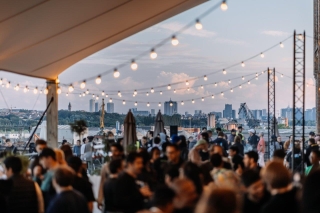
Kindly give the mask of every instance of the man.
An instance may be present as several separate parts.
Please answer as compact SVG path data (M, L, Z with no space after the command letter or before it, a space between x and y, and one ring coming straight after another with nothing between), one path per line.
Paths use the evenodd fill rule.
M215 145L210 148L210 157L214 154L218 154L222 157L223 163L223 168L231 170L232 168L232 166L231 166L229 158L225 157L224 154L225 152L222 147L218 145ZM209 169L212 170L212 169L213 168Z
M16 155L17 151L17 149L10 140L11 139L6 139L6 141L5 148L6 146L5 151L8 153L12 153L10 154Z
M152 147L153 143L154 132L150 130L147 132L147 137L149 141L148 142L147 147Z
M184 162L182 158L180 156L180 151L177 145L173 144L169 144L166 148L166 155L168 159L168 164L170 165L178 167L176 168L181 168Z
M309 158L311 165L312 166L308 166L305 170L305 174L306 176L315 171L316 169L317 171L320 167L319 163L320 159L320 151L318 150L312 150L310 154Z
M22 163L20 158L11 156L4 159L4 167L7 180L0 180L0 191L1 195L5 198L6 202L6 206L1 206L1 212L16 213L21 213L19 212L28 213L44 213L44 206L41 191L37 183L27 179L21 174L22 168Z
M74 180L72 185L74 189L81 193L86 199L89 211L92 212L93 208L93 202L95 202L95 199L92 188L92 184L82 176L82 162L80 158L78 157L73 156L69 158L68 158L67 162L69 167L72 168L75 173L75 175Z
M127 156L127 167L124 173L119 176L115 187L116 191L114 197L115 205L120 208L120 212L127 213L132 213L144 209L144 199L150 197L151 193L149 187L141 184L139 187L136 182L138 176L142 172L143 166L143 159L141 155L137 153L133 152Z
M228 138L228 145L231 146L235 141L235 137L237 136L236 131L237 130L233 129L232 128L231 133Z
M190 136L188 139L189 143L189 147L188 145L189 150L191 150L197 142L197 140L195 140L193 136Z
M282 162L276 161L272 161L266 165L265 170L261 173L263 181L266 183L268 189L272 196L269 202L268 202L262 208L260 212L263 213L281 213L285 212L296 213L300 212L299 203L297 199L297 189L292 186L291 181L292 177L288 169L284 166Z
M159 137L155 137L153 143L154 141L153 145L146 150L150 153L153 148L156 147L161 151L162 149L161 139Z
M62 144L61 142L61 146L66 145L68 144L67 140L63 139Z
M209 143L212 143L213 139L212 138L213 134L212 130L209 130L207 131L208 135L208 139Z
M155 191L155 192L151 201L152 205L152 206L149 210L145 210L138 213L173 213L174 209L173 202L175 198L175 192L171 189L166 186L164 186L159 188Z
M214 145L218 145L224 148L225 151L228 150L228 143L224 138L224 134L221 130L218 134L218 138L216 139L212 142Z
M59 167L54 173L52 182L57 194L52 201L49 206L46 212L49 213L75 212L78 213L89 213L89 212L86 200L82 194L77 191L73 189L72 185L74 178L74 172L68 167Z
M84 160L84 152L87 141L87 138L83 138L83 144L81 146L80 150L81 158L80 156L81 160L85 161Z
M200 152L203 150L205 150L205 152L208 152L208 145L206 141L202 139L197 142L197 143L190 151L188 156L188 160L192 162L193 163L197 164L199 167L203 162L203 161L201 157ZM209 157L209 152L208 155ZM209 160L208 158L207 160Z
M256 171L260 172L261 168L258 164L258 161L259 157L257 152L253 151L248 151L250 152L245 153L243 160L243 164L244 163L246 169L256 170Z
M248 131L250 136L249 135L248 141L248 145L249 143L252 147L253 151L257 151L257 146L259 142L260 138L256 135L256 133L254 129L251 129Z
M92 160L93 144L93 138L95 137L91 136L88 136L87 139L88 139L86 144L84 150L83 160L87 163L87 168L89 172L90 174L93 168L92 167Z
M77 140L76 145L74 145L73 150L73 154L74 152L75 156L80 157L81 153L80 155L81 151L80 140Z
M300 141L296 141L293 150L289 152L288 153L286 157L286 166L296 172L301 172L301 170L303 163L301 147ZM292 167L292 159L294 162L294 167Z
M308 146L305 153L304 160L304 162L308 165L306 166L311 166L311 163L309 159L310 154L312 150L319 150L319 147L316 142L314 138L311 137L313 136L311 136L308 141Z
M265 151L265 147L264 132L260 132L259 136L260 138L257 148L258 153L259 157L259 159L258 164L261 166L259 167L263 167L265 166L264 157Z
M179 144L181 141L180 137L176 135L172 135L171 139L171 143L178 145L179 145Z
M258 171L252 170L250 169L246 171L245 170L241 177L242 182L245 187L245 192L242 212L245 213L259 213L261 209L270 198L270 194L266 191L264 184L260 176Z
M229 149L229 155L231 159L233 165L231 166L233 166L233 170L236 171L238 169L239 165L243 165L243 156L242 158L239 154L239 150L237 146L231 146Z
M238 126L238 130L236 134L236 135L241 134L242 136L242 141L245 141L245 138L242 133L243 129L243 127L242 126Z
M46 149L47 147L47 142L43 140L37 140L36 143L36 150L39 155L45 147Z
M59 165L56 159L56 155L53 149L49 148L44 148L40 154L39 157L40 163L47 171L41 184L41 189L43 193L45 205L46 209L47 208L49 203L52 199L56 193L52 184L52 179L54 172L54 170L58 168Z
M148 140L146 136L144 136L141 138L140 147L140 148L144 148L148 149L149 148L148 145L149 145Z

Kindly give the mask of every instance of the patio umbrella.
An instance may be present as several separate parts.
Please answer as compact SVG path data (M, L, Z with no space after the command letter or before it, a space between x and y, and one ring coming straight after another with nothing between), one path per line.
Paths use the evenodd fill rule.
M123 140L123 146L125 151L128 151L128 147L134 147L135 144L137 140L136 130L136 126L135 119L131 111L130 109L124 121L124 125Z
M157 114L155 121L154 136L155 137L160 133L162 133L160 132L164 133L164 124L162 115L160 109L159 112Z

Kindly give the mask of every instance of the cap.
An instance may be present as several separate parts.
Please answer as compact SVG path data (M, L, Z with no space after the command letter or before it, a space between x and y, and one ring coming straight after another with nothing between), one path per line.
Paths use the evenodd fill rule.
M218 127L217 126L216 131L221 131L221 129L222 128Z
M235 129L231 129L231 132L236 132L236 130Z
M247 132L252 133L254 134L255 132L255 130L253 129L251 129Z
M312 130L309 134L311 136L315 136L315 134Z
M176 135L172 135L171 140L172 143L175 144L179 142L180 141L180 137Z
M199 146L200 145L208 143L203 139L201 139L198 141L197 142L195 145L195 147Z

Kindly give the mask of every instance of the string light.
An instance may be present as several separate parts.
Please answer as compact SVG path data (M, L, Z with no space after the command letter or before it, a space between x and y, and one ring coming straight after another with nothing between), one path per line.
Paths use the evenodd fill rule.
M250 81L248 81L248 84L250 84Z
M99 96L97 94L96 99L97 100L99 100Z
M189 84L188 79L186 82L187 87Z
M174 93L176 93L176 90L174 88Z
M208 79L206 75L204 75L204 81L207 81Z
M95 98L95 94L93 94L92 97Z
M67 98L68 97L68 93L66 93Z
M124 99L123 101L123 105L127 104L126 103Z
M229 80L228 82L230 85L231 81L231 80Z
M82 95L84 98L86 95L84 91Z
M7 88L11 87L10 86L10 82L11 81L7 82L6 87Z
M24 91L25 94L28 90L28 87L26 86L23 91Z
M258 80L258 76L257 75L255 79Z
M146 96L149 96L149 93L147 91Z
M111 99L110 97L109 102L112 103L112 98Z
M201 87L202 90L204 88L202 84Z
M105 97L106 97L107 99L108 95L107 93Z
M261 58L264 58L264 54L262 53L260 54Z
M103 97L105 94L105 92L103 90L101 94Z
M204 98L202 96L202 101L204 101Z
M303 35L301 34L299 34L298 37L299 40L303 40Z
M242 85L240 85L239 87L241 90L242 86Z
M120 76L120 72L116 69L118 68L115 68L113 74L114 78L118 78Z
M122 92L118 91L118 96L121 97L121 93Z
M242 67L245 67L245 63L243 61L241 64Z
M162 95L162 91L160 91L160 95Z
M196 21L195 27L197 30L201 30L203 27L198 18Z
M215 87L217 87L217 83L215 83Z
M233 89L231 88L230 92L233 92Z
M47 95L48 93L48 88L45 88L44 90L44 94Z
M242 78L243 81L245 79L243 75Z
M187 90L190 91L190 87L188 87Z
M152 59L156 59L157 58L157 54L153 48L150 53L150 58Z
M227 72L224 68L223 70L223 73L224 75L228 73Z
M134 71L138 69L138 64L134 61L136 60L132 60L131 65L131 69Z
M152 87L151 89L151 93L154 93L154 89Z
M40 90L40 94L42 94L42 90Z
M170 102L170 106L173 106L173 104L174 103Z
M20 87L19 84L17 84L16 89L16 91L19 91Z
M37 94L38 92L38 88L36 87L33 92L35 93L33 94Z
M56 82L55 80L56 84L58 84L60 83L59 77L57 77Z
M136 101L134 104L136 107L138 105Z
M214 95L212 95L212 99L214 99Z
M87 94L89 94L89 90L87 88L86 93Z
M84 81L80 84L80 88L83 89L84 89L86 85L86 81Z
M96 84L100 84L101 82L101 76L99 75L96 79L96 81L95 79Z
M224 94L225 93L221 92L221 96L224 96Z
M181 105L184 105L184 103L185 102L181 101Z
M283 74L281 74L281 78L283 78Z
M284 45L281 41L280 43L280 47L283 48L284 48Z
M3 81L2 77L0 80L0 84L2 85Z
M226 0L225 0L221 3L221 7L220 5L222 11L226 11L228 8L227 3L226 5Z
M68 90L70 91L68 92L73 92L74 90L73 86L71 85L70 85Z
M161 102L159 102L158 106L161 107Z
M148 108L150 105L148 101L147 106Z
M137 95L133 94L133 98L134 97Z
M255 76L258 77L258 73L256 73Z
M169 84L167 88L168 88L169 91L171 89L171 85Z
M192 98L192 102L194 105L195 102Z
M79 93L79 97L82 97L81 93L80 95Z
M137 90L134 90L134 95L137 95Z
M172 36L172 38L171 42L173 46L177 46L179 43L178 38L177 40L176 36Z
M57 93L60 94L61 94L61 88L59 86L57 89Z

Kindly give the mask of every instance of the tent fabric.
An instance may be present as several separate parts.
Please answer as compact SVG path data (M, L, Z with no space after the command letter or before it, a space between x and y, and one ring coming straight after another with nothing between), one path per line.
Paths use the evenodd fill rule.
M36 77L52 80L56 79L59 74L74 64L98 51L134 34L193 7L208 0L103 0L95 1L81 0L77 1L63 0L29 0L25 1L17 0L0 0L0 6L1 10L0 17L0 70Z
M164 133L164 124L162 115L160 109L159 112L157 114L155 121L154 136L155 137L160 133Z
M123 146L126 151L127 149L127 147L131 145L135 145L136 140L137 142L136 124L135 119L130 109L124 121L124 125L123 142Z

